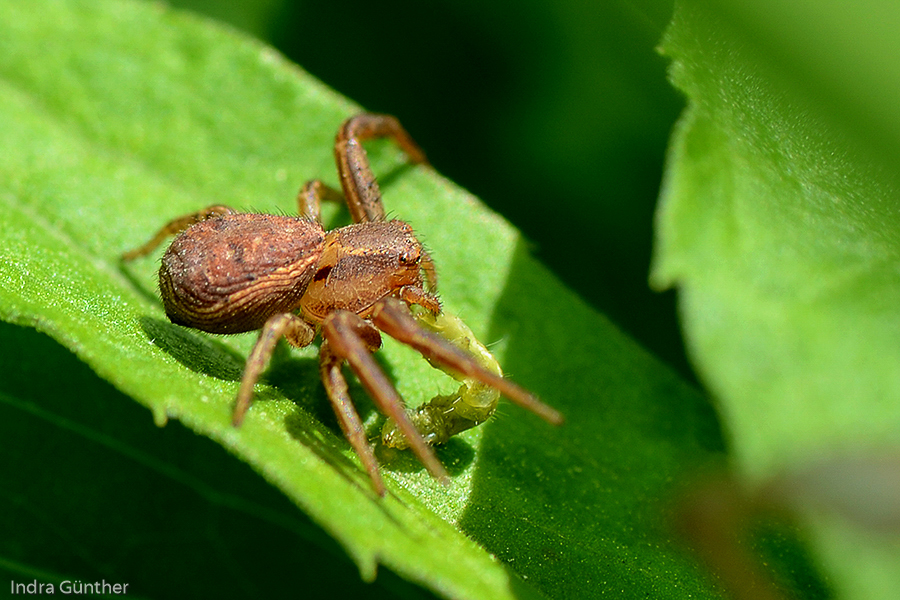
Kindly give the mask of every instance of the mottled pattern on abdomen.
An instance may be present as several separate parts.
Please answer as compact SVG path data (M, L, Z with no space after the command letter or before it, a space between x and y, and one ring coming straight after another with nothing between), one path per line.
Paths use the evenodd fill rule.
M160 286L167 315L173 322L214 333L236 333L260 329L267 319L274 314L295 311L305 290L314 274L324 241L324 231L319 223L295 217L257 214L232 214L203 221L193 225L177 236L163 257L159 275Z

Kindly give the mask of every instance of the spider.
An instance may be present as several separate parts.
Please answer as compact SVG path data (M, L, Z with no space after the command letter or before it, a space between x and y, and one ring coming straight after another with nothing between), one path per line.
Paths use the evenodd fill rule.
M297 198L300 216L240 213L221 204L171 220L146 244L121 256L125 262L150 253L170 235L178 234L162 257L158 286L167 315L173 323L221 335L260 330L259 337L247 359L233 414L233 426L240 426L251 403L254 385L266 367L278 340L283 337L294 347L306 347L320 334L320 376L343 432L365 468L376 492L383 496L386 488L359 416L350 399L342 367L347 362L380 411L390 419L420 461L434 477L446 483L448 475L404 408L404 403L371 354L381 347L381 331L417 350L431 362L453 374L491 386L516 403L557 425L563 421L561 414L489 368L490 361L480 361L454 343L424 328L408 308L416 305L435 318L442 316L434 264L406 222L386 219L381 194L362 143L373 138L392 138L413 163L427 163L425 155L393 116L362 113L345 121L336 135L334 150L342 193L314 179L303 186ZM321 201L345 201L354 223L326 232L320 220Z

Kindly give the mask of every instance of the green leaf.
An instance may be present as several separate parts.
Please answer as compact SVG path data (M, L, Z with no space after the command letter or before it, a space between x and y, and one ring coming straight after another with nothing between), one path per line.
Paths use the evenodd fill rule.
M131 582L130 594L151 597L192 590L216 590L218 596L260 596L273 589L305 591L345 551L367 581L379 565L446 598L593 597L597 594L715 597L702 571L668 539L661 509L684 472L722 456L718 427L706 400L586 306L533 260L511 226L428 168L409 166L391 145L373 144L371 155L391 212L411 222L434 255L445 305L491 345L509 375L567 414L568 424L557 429L505 404L493 421L459 437L438 452L454 478L448 490L433 482L409 453L378 451L390 492L378 499L330 414L318 377L314 348L279 353L241 430L230 426L232 403L252 336L215 337L169 324L156 297L154 258L122 266L119 254L146 241L166 220L216 202L259 211L293 212L295 191L309 177L336 183L330 144L340 122L358 109L265 47L156 4L75 0L0 4L0 201L0 317L48 334L116 389L107 387L41 334L14 327L0 331L5 362L16 374L0 386L5 444L16 451L1 498L8 534L0 538L0 564L15 581L75 579ZM456 385L408 349L389 343L378 357L404 397L415 404ZM185 434L174 421L217 443L258 472L310 518L306 519L203 440ZM374 433L379 419L357 385L353 390ZM128 396L148 408L161 431L149 427L151 415L121 406ZM409 596L420 592L390 576L377 579ZM330 580L350 594L356 589L336 566ZM341 224L341 211L330 211L329 225Z
M780 20L782 3L754 4L722 1L711 7L682 2L663 45L672 60L671 78L690 100L673 139L658 221L657 257L653 277L658 286L678 285L687 341L699 371L717 400L733 446L735 464L742 478L753 485L824 459L836 452L876 454L900 447L900 275L900 217L895 157L879 155L885 138L870 135L873 121L896 142L895 109L891 120L867 111L872 90L860 90L871 65L861 61L858 71L845 68L854 58L872 56L890 35L892 52L878 54L893 67L879 71L879 89L896 108L898 51L892 24L900 15L895 4L883 12L870 36L826 39L816 32L832 26L837 12L842 13L841 26L856 30L871 22L881 3L867 1L848 14L837 2L796 7L789 22ZM900 586L900 554L895 539L872 539L821 514L807 514L818 555L827 562L841 597L893 597ZM831 68L823 83L822 72L797 57L820 56ZM824 91L841 89L842 100Z

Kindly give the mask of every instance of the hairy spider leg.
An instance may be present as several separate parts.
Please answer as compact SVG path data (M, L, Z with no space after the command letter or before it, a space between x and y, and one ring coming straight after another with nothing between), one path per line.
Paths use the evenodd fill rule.
M232 419L233 426L237 427L242 424L244 417L252 402L254 387L270 360L279 339L283 337L294 347L305 347L312 343L315 336L315 330L298 316L291 313L280 313L272 316L266 321L252 350L246 361Z
M362 143L368 140L386 137L392 138L406 154L411 163L428 164L425 155L394 116L375 114L361 114L347 120L340 129L335 139L334 152L342 189L352 218L354 222L380 221L385 219L385 212L382 202L381 193Z
M180 233L196 223L216 217L236 213L234 209L224 205L212 205L202 210L175 218L162 227L150 241L140 247L122 254L121 259L126 262L149 254L169 236Z
M299 192L297 197L298 211L301 216L317 221L321 224L320 206L322 201L326 201L344 203L345 199L341 191L331 187L319 180L315 179L306 182Z
M449 481L448 474L432 450L423 439L407 415L404 404L398 393L377 364L363 340L362 334L373 326L354 313L347 311L335 311L326 318L322 326L322 334L329 342L336 355L347 361L363 386L382 413L395 421L402 432L410 442L410 447L429 472L437 479L445 484ZM371 453L371 449L366 442L364 452Z
M347 383L341 370L345 360L335 352L329 339L324 339L320 347L320 372L323 383L342 430L346 438L363 464L376 492L380 496L385 496L386 490L374 453L371 446L368 442L362 422L349 395ZM378 349L369 347L370 352ZM380 346L380 335L378 339Z

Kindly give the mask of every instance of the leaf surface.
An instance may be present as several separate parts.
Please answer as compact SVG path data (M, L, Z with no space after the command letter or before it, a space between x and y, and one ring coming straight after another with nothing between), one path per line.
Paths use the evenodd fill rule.
M896 366L900 357L900 209L894 159L877 156L884 140L871 135L851 106L861 109L867 103L846 104L820 94L823 88L808 84L819 75L784 57L807 56L824 42L813 30L830 24L837 6L817 6L793 21L792 37L777 37L785 25L738 3L722 2L711 8L684 1L677 12L663 47L672 60L671 78L690 100L673 139L658 221L657 257L653 277L658 286L678 284L688 345L703 378L720 404L739 475L752 485L842 452L882 452L900 447L900 382ZM822 542L817 549L838 575L835 587L847 597L886 597L877 590L896 590L900 580L900 556L894 540L873 540L841 529L823 515L813 515L813 536ZM872 97L854 88L860 80L835 67L827 88L844 88L845 96ZM866 3L847 25L853 29L869 19L877 3ZM878 29L869 40L856 39L863 56L885 40ZM753 27L761 21L772 26L765 38ZM885 71L884 92L893 90L892 71ZM883 120L882 131L892 131L893 123ZM865 552L846 552L848 547L867 547ZM823 50L823 59L832 61L835 53Z
M226 595L257 595L275 585L270 574L285 562L264 557L290 546L289 539L346 552L368 581L379 565L446 598L595 597L596 593L716 596L697 566L669 542L659 508L684 471L720 456L721 439L707 401L570 293L532 258L511 226L428 168L407 166L400 152L384 143L370 146L389 212L410 222L435 256L444 303L491 346L510 376L565 413L569 423L557 430L507 404L493 421L456 439L438 452L454 478L448 490L435 483L407 453L378 452L391 492L377 499L330 413L317 374L316 348L279 352L241 429L230 427L231 406L252 336L214 337L168 323L156 295L154 257L121 266L118 256L148 239L167 220L214 203L261 211L292 213L297 188L310 177L337 184L330 145L340 121L359 110L265 47L159 5L103 0L94 2L4 3L0 10L0 155L0 317L46 333L116 388L110 391L70 364L60 374L77 371L68 385L45 386L60 358L35 366L41 354L59 355L43 336L14 328L4 336L3 354L31 377L8 382L1 395L9 443L23 449L12 469L23 490L5 496L13 518L3 564L17 579L115 576L132 579L134 594L165 595L159 577L125 560L150 539L167 552L181 577L200 555L215 557L193 571L194 582L214 579ZM182 439L187 455L171 456L162 434L142 430L134 411L108 410L122 421L97 417L129 396L148 409L164 433L181 423L243 460L310 517L314 527L250 484L238 490L213 473L232 473L225 458ZM407 349L389 343L378 358L405 398L416 404L455 385ZM156 514L158 497L181 485L186 497L202 497L172 531L158 532L140 515ZM249 531L261 511L280 542L245 547L216 541L237 529ZM65 480L42 477L40 466L84 453L80 477ZM66 542L56 561L45 552L50 539L26 533L55 519ZM136 463L154 473L156 485L146 490L121 474ZM380 420L357 385L351 389L374 433ZM244 570L241 552L259 555L272 571ZM305 583L285 565L279 580L284 590ZM67 439L50 447L58 454L43 455L33 441ZM240 584L220 576L215 565L236 567ZM58 500L35 514L30 495ZM311 560L298 572L312 574L327 561ZM188 458L208 451L209 471ZM327 225L343 223L340 210L326 214ZM124 485L104 485L121 475ZM91 528L90 541L76 534Z

